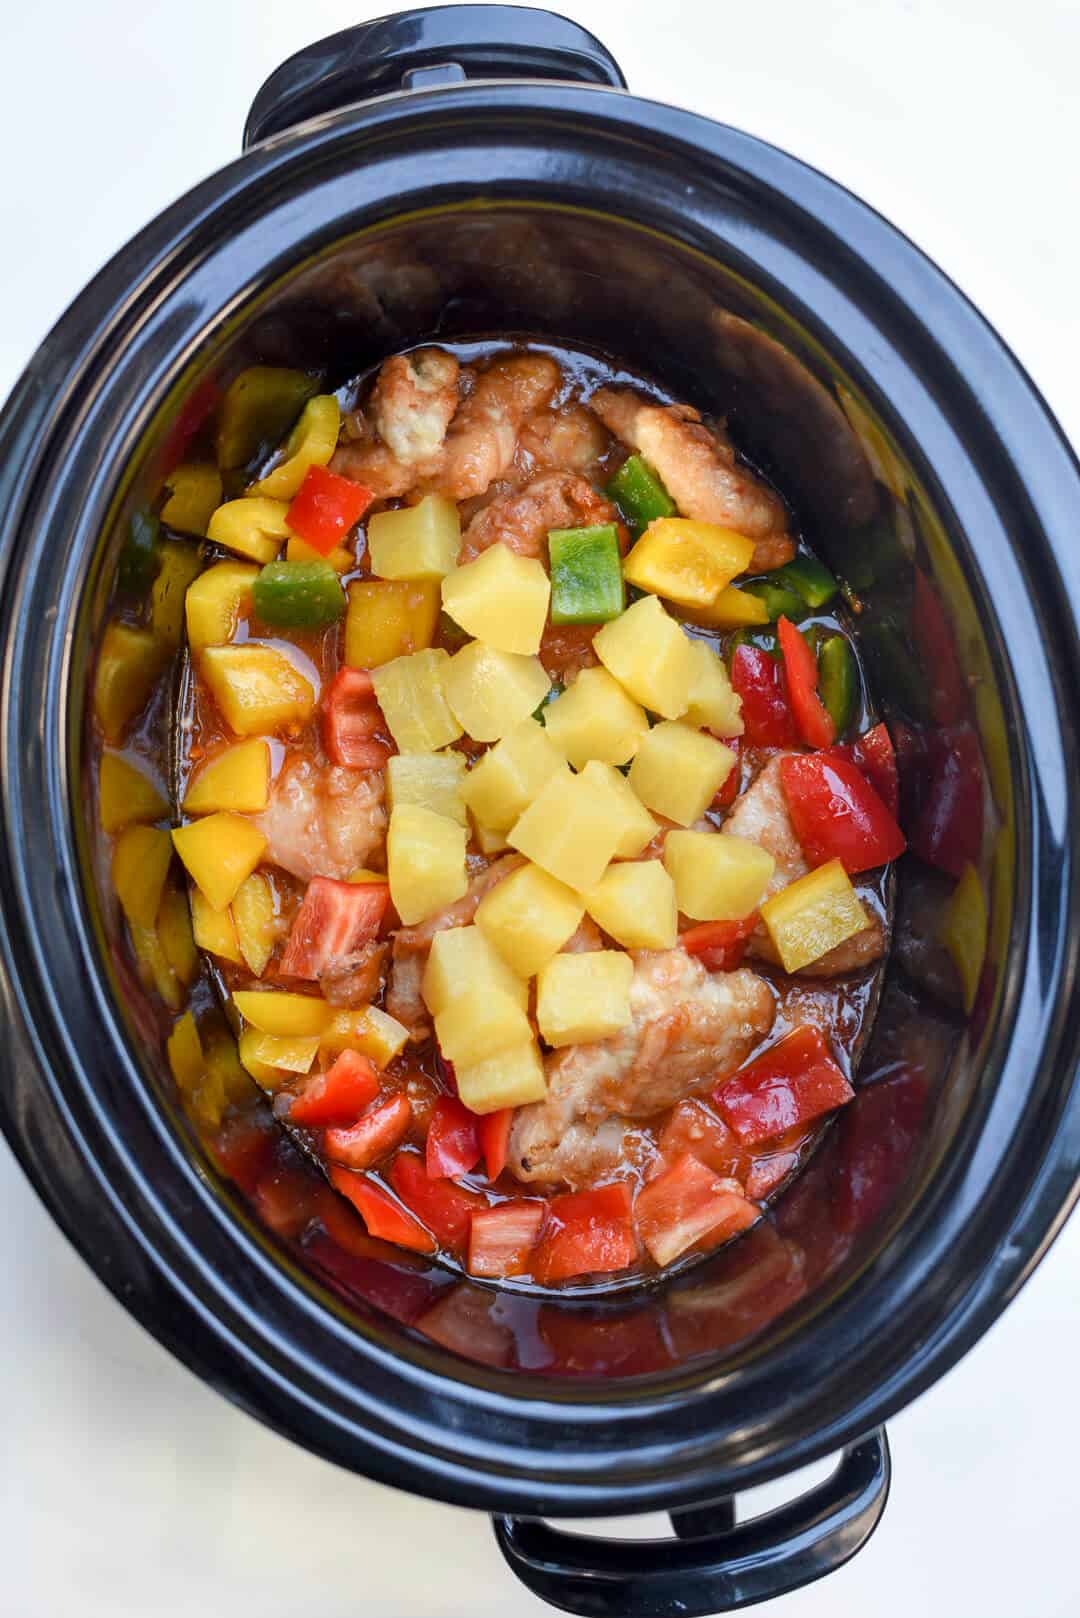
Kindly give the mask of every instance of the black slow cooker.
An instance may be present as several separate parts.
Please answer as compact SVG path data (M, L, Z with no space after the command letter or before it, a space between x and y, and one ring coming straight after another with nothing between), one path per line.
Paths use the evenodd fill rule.
M1006 347L940 272L871 209L790 156L712 121L628 95L614 59L583 29L546 12L461 5L382 18L305 49L271 76L251 108L242 157L161 215L96 277L41 346L0 418L0 1022L7 1059L0 1122L28 1175L61 1227L124 1305L200 1375L275 1429L340 1464L401 1488L494 1512L501 1551L529 1588L566 1611L624 1617L721 1612L786 1591L839 1565L868 1539L885 1505L889 1467L882 1421L945 1371L987 1328L1045 1253L1080 1188L1077 961L1080 887L1071 831L1080 813L1075 715L1080 712L1078 466L1048 410ZM87 692L126 522L208 383L253 361L322 363L346 376L409 344L489 333L537 333L620 356L693 402L724 410L739 447L779 477L816 549L853 585L859 646L894 736L930 749L956 719L942 708L941 659L960 665L995 834L983 966L967 1010L942 1001L916 950L895 948L856 1104L756 1235L679 1277L616 1299L565 1303L578 1343L575 1375L492 1367L439 1347L366 1299L331 1286L250 1217L186 1129L94 839ZM767 1518L737 1522L735 1492L841 1450L829 1481ZM668 1509L675 1539L599 1542L544 1519ZM898 920L926 914L919 861L908 855L898 868ZM663 1354L619 1349L660 1320Z

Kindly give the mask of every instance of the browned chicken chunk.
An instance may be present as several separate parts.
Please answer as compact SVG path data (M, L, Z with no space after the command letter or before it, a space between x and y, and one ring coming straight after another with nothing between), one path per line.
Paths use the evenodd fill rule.
M385 808L383 775L380 770L360 771L341 766L319 765L299 754L284 769L273 786L267 808L254 820L268 840L264 859L306 882L316 875L342 879L359 867L383 866L387 817Z

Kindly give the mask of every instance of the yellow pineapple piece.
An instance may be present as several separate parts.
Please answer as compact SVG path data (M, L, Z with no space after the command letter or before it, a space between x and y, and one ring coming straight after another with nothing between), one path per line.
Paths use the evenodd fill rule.
M649 727L645 712L604 667L582 669L572 684L544 709L544 727L552 740L576 769L581 770L590 759L615 765L624 764L632 758Z
M387 800L391 811L400 804L416 803L465 826L467 822L465 805L460 792L466 773L466 761L463 755L451 749L437 753L399 753L388 760L386 771Z
M668 614L655 596L649 595L641 598L616 619L602 626L594 638L593 647L604 666L635 700L645 708L668 719L675 719L684 712L689 702L693 668L689 639L683 630Z
M242 882L249 876L259 862L266 847L267 839L251 822L233 814L217 813L173 831L172 840L177 852L194 881L214 909L223 910L229 906Z
M678 830L670 832L665 840L664 865L673 880L680 911L698 921L740 921L751 914L762 902L775 869L774 857L751 840L721 833Z
M113 851L111 873L113 886L128 920L148 930L154 929L172 857L172 846L169 832L141 825L130 825L119 835Z
M286 520L287 504L284 500L249 496L228 501L215 510L208 524L207 535L208 541L264 565L276 558L289 532Z
M526 1013L517 999L486 983L467 988L453 998L434 1019L439 1046L446 1058L455 1065L470 1066L530 1040L532 1033Z
M442 581L442 607L466 633L502 652L532 656L538 652L547 618L551 591L550 580L541 562L518 555L502 543L495 543L470 562L448 574Z
M689 703L683 719L688 725L706 728L718 737L726 738L742 735L744 728L741 710L741 699L732 687L724 661L713 649L700 640L690 640L693 665Z
M568 774L565 758L540 724L530 717L510 729L476 764L464 778L460 790L462 799L487 832L507 832L550 778Z
M508 965L483 931L476 924L438 931L433 938L422 984L422 993L425 1004L433 1016L442 1012L456 996L475 986L489 987L516 1000L524 1011L528 1007L528 985Z
M460 519L456 503L445 495L428 494L417 505L379 513L369 519L367 526L367 547L373 573L380 578L390 580L441 579L455 568L461 539Z
M234 646L210 646L201 652L198 668L230 728L238 735L264 733L305 722L314 711L316 698L315 688L286 655L272 647L258 644L246 644Z
M185 604L188 640L193 654L208 646L228 643L235 633L241 617L249 615L252 608L252 585L260 570L250 565L225 561L217 563L198 576L187 589Z
M120 742L129 724L146 706L157 680L169 660L170 648L151 632L114 621L106 628L102 641L95 678L94 699L95 715L107 742L114 745Z
M610 866L598 885L584 896L587 910L599 927L625 949L668 950L677 942L678 912L675 884L660 860L616 862Z
M535 1041L531 1039L473 1064L455 1066L459 1097L469 1110L480 1115L543 1100L546 1094L546 1082L542 1056Z
M704 733L678 721L665 721L653 727L642 743L632 764L629 777L630 788L649 808L682 826L688 826L700 818L735 765L736 757L732 750Z
M633 791L625 776L612 765L598 761L589 761L582 773L582 778L602 800L617 837L614 857L618 859L635 859L658 832L660 828Z
M538 973L536 1014L542 1038L549 1044L556 1047L602 1040L620 1031L631 1021L629 995L634 963L622 950L556 954Z
M245 1022L265 1033L288 1039L321 1036L333 1017L333 1008L320 997L282 991L264 990L244 991L238 990L233 993L233 1002Z
M336 449L340 428L340 408L333 394L322 394L308 399L282 450L280 460L267 475L251 486L250 495L288 502L296 495L310 467L314 465L327 465Z
M576 931L584 914L584 904L577 893L533 864L527 864L498 883L482 899L476 913L476 925L520 979L526 979L536 974Z
M391 814L387 839L387 858L391 899L404 925L415 925L438 913L464 895L467 885L465 862L466 832L458 823L416 804L399 805Z
M168 805L162 794L141 768L117 754L105 753L101 760L99 776L99 813L102 829L110 837L131 823L157 821L167 813Z
M509 847L505 832L495 830L486 826L474 816L470 821L473 837L480 851L486 855L490 855L501 852Z
M259 738L228 747L217 753L201 766L190 782L182 804L185 814L200 814L224 810L239 813L255 814L266 808L269 794L270 750L266 739Z
M198 888L192 888L189 896L194 938L199 948L236 965L244 965L244 960L240 950L233 918L230 910L215 910Z
M613 822L610 805L584 775L553 775L508 833L509 844L559 881L576 890L587 891L597 884L616 850L621 830Z
M204 538L211 515L221 501L223 489L221 475L213 462L189 462L177 466L165 480L168 496L160 512L162 522L179 531Z
M374 669L372 677L376 697L395 742L402 753L436 752L462 735L462 728L452 712L444 692L444 676L450 662L449 654L444 649L426 649L407 656L398 657Z
M365 579L349 584L345 636L345 662L351 667L373 669L400 657L430 648L441 611L439 580L408 580L398 581Z
M278 933L278 923L275 911L274 897L267 878L259 872L254 872L240 885L232 902L231 911L238 944L245 963L256 978L261 977L269 961Z
M495 741L531 715L550 690L550 680L538 658L504 652L479 641L473 641L456 653L443 670L443 684L447 700L457 720L469 736L478 741Z

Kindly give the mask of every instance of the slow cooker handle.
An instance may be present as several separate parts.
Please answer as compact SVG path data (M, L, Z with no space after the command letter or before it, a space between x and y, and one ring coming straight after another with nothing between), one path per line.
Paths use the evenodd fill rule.
M786 1594L837 1569L863 1547L875 1529L886 1504L890 1480L890 1457L883 1427L844 1451L836 1470L823 1484L774 1511L736 1526L730 1501L671 1515L677 1539L624 1540L595 1538L563 1530L536 1518L495 1517L494 1528L501 1551L516 1576L540 1599L581 1618L707 1618Z
M557 13L513 5L444 5L395 13L345 30L297 52L271 74L255 96L245 125L243 143L245 149L304 120L389 92L470 78L532 78L575 81L616 88L627 87L620 68L606 48L590 32Z

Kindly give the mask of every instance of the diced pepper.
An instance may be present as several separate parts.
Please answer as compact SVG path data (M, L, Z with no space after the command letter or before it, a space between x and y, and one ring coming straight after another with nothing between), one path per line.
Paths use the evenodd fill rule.
M807 555L799 555L772 574L773 580L795 591L809 608L817 611L827 605L835 596L839 588L838 580L817 559Z
M770 622L776 622L782 615L796 622L808 615L809 609L803 597L792 587L785 585L782 578L783 570L765 579L751 581L741 586L744 592L761 600L765 607Z
M607 485L606 494L617 506L635 537L642 532L657 518L674 516L678 509L655 472L639 455L631 455Z
M467 1265L470 1275L487 1278L503 1278L528 1273L531 1254L539 1237L546 1215L546 1205L542 1200L512 1200L475 1212L471 1217Z
M163 950L158 932L154 929L144 928L135 922L128 920L131 940L140 975L146 986L155 990L170 1009L177 1012L182 1006L186 998L182 987Z
M700 959L707 971L733 971L740 965L750 938L760 919L756 909L739 921L716 921L701 923L680 935L679 944L687 953Z
M409 1128L412 1116L410 1103L407 1097L399 1093L363 1116L350 1126L327 1128L323 1138L324 1149L330 1161L360 1172L371 1167L401 1142Z
M963 989L965 1010L969 1015L974 1005L986 952L988 919L987 907L980 878L974 866L967 865L945 908L940 935L959 973Z
M345 662L354 668L375 669L392 660L431 648L439 616L440 586L438 580L361 580L348 585L348 608L345 631Z
M169 658L169 648L150 632L114 621L106 629L100 649L94 689L94 711L106 741L114 745L120 742L129 724L145 707L157 680Z
M274 446L288 433L307 400L315 393L318 384L314 378L300 371L280 367L254 366L243 370L229 385L222 401L217 430L216 451L219 466L224 470L231 470L248 464L258 453Z
M897 757L888 729L884 723L879 723L838 751L858 767L870 782L895 819L899 817L900 799Z
M853 720L858 688L858 678L854 655L846 636L838 634L824 638L817 652L820 697L832 720L836 737L842 736Z
M378 740L375 733L386 724L377 702L371 675L365 670L342 668L323 694L321 710L323 744L332 763L359 769L380 769L390 757L391 749L385 742Z
M202 765L189 784L182 803L185 814L201 814L225 810L236 813L255 814L265 809L268 801L271 760L269 746L265 738L256 738L222 749Z
M666 1266L692 1247L702 1244L712 1247L730 1239L760 1219L760 1212L743 1194L738 1180L721 1178L687 1152L639 1191L634 1208L637 1226L643 1242L657 1265Z
M769 623L768 606L759 597L749 594L741 587L729 585L708 606L701 608L683 608L683 615L688 621L698 626L722 631L737 630L745 626L762 625Z
M101 760L99 776L99 815L103 831L110 837L131 823L157 821L165 815L168 805L155 785L140 768L117 754L105 753Z
M488 1206L483 1196L444 1178L433 1179L427 1175L422 1158L410 1151L403 1151L398 1154L390 1168L389 1178L394 1190L401 1199L438 1238L442 1245L455 1252L461 1251L467 1242L471 1217Z
M818 696L818 668L814 653L789 619L781 615L778 621L778 633L783 654L791 709L800 738L811 748L829 747L836 737L834 722Z
M512 1355L514 1343L512 1330L498 1318L498 1299L488 1291L465 1283L444 1290L431 1308L412 1322L416 1329L441 1346L475 1364L479 1362L498 1367L507 1367Z
M480 1160L481 1152L477 1117L454 1096L442 1096L436 1103L430 1118L426 1145L425 1168L430 1179L455 1178L472 1170Z
M835 859L789 884L761 905L761 915L786 972L792 973L815 961L868 926L870 918L860 901L840 860Z
M355 1050L370 1058L378 1067L385 1069L391 1060L402 1051L408 1040L408 1031L403 1025L376 1006L369 1006L358 1009L337 1011L322 1038L321 1046L324 1051Z
M362 484L333 472L323 465L311 465L288 509L287 520L291 532L325 557L329 557L345 536L359 521L374 499L374 493Z
M172 650L178 649L183 637L187 591L202 568L201 548L185 541L169 541L161 545L161 565L151 588L150 628L155 637Z
M265 565L276 557L289 533L286 519L287 507L284 501L264 496L248 496L229 501L217 507L210 519L207 531L209 541Z
M135 511L130 518L128 535L119 559L117 571L117 588L123 594L135 597L143 597L148 593L157 574L160 563L160 523L158 518L144 511Z
M200 671L230 728L237 735L261 734L305 722L314 710L316 693L308 677L286 653L268 645L250 643L242 645L208 646L202 651L199 661Z
M222 499L222 478L216 466L208 462L193 462L177 466L166 478L168 497L161 510L161 521L173 529L199 537L205 537L210 516Z
M350 1201L362 1217L370 1235L416 1252L433 1253L437 1246L435 1239L388 1193L367 1176L336 1165L330 1165L329 1174L333 1188Z
M304 562L274 561L263 567L252 586L255 615L264 623L277 627L300 629L322 628L338 620L346 611L346 598L336 570L326 561Z
M273 1153L274 1138L267 1125L250 1112L227 1120L211 1147L211 1153L220 1173L235 1183L246 1196L252 1194Z
M229 909L218 911L213 908L198 888L193 886L189 895L194 937L199 948L237 965L242 965L244 959L240 950L232 914Z
M315 877L309 882L302 904L294 920L280 964L280 974L311 980L317 978L335 964L377 936L389 899L389 888L385 883L353 884L324 877Z
M727 1125L700 1099L681 1101L672 1111L660 1134L657 1144L663 1160L671 1164L688 1151L717 1176L742 1180L746 1173L747 1152Z
M797 739L794 721L788 700L787 683L783 666L758 647L742 643L736 647L732 663L731 677L733 689L741 699L745 743L750 746L787 748L793 746Z
M379 1081L371 1062L359 1052L345 1049L326 1072L309 1076L298 1092L291 1097L286 1117L290 1123L303 1127L320 1128L330 1125L348 1125L356 1121L378 1095Z
M188 587L185 599L185 610L189 648L194 654L208 646L225 644L231 640L243 615L250 611L252 586L258 571L253 565L223 560L207 569Z
M318 1050L319 1042L317 1035L305 1038L279 1036L263 1032L253 1027L245 1027L237 1045L240 1061L263 1088L273 1090L283 1083L288 1075L305 1073L310 1070Z
M626 605L617 527L613 523L582 528L550 531L548 537L551 572L551 620L553 624L590 624L605 623L619 616Z
M251 822L239 816L225 813L217 813L173 831L172 841L186 868L213 908L222 911L230 904L238 888L258 864L267 845L267 838Z
M125 829L118 838L113 851L111 873L114 888L126 916L133 922L149 930L154 927L171 861L172 850L169 832L141 825L132 825Z
M309 399L305 405L283 448L280 459L270 472L251 487L251 494L258 497L263 496L282 501L291 501L299 490L309 467L328 463L336 448L340 427L340 406L333 394L322 394Z
M959 725L933 734L929 744L932 774L926 800L911 840L912 850L929 863L959 878L967 865L977 865L982 847L985 814L982 759L977 737L971 726Z
M509 1138L515 1111L514 1107L506 1107L479 1118L477 1124L481 1152L489 1181L496 1182L507 1162Z
M168 1039L166 1049L171 1071L178 1088L185 1095L193 1094L203 1079L205 1068L204 1054L197 1026L193 1014L189 1011L178 1018Z
M533 1276L543 1286L585 1274L609 1273L629 1267L639 1256L639 1244L633 1227L631 1192L624 1181L594 1190L555 1196L549 1204L547 1223L533 1258Z
M260 1031L281 1038L308 1038L323 1034L333 1014L330 1004L317 996L272 990L235 990L233 997L235 1007L245 1021Z
M800 1127L850 1101L855 1094L832 1056L821 1030L805 1023L718 1086L714 1099L723 1117L744 1145L753 1145Z
M733 665L735 654L739 646L748 645L768 654L775 661L780 661L781 656L778 638L775 629L770 627L746 626L738 630L729 638L727 650L729 667Z
M291 562L310 562L325 560L340 575L352 572L356 566L356 556L345 546L338 546L325 554L292 535L286 543L285 560Z
M902 831L866 777L852 764L832 754L811 754L782 758L780 766L782 787L795 833L811 866L819 866L838 858L850 874L877 867L899 857L907 847Z
M661 518L652 523L627 556L623 571L627 583L685 607L707 608L733 578L748 566L753 553L753 542L733 531L716 525L679 518Z
M194 938L189 904L186 893L174 886L166 886L159 909L156 930L161 949L170 969L185 988L191 984L198 969L198 952Z

